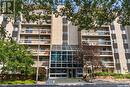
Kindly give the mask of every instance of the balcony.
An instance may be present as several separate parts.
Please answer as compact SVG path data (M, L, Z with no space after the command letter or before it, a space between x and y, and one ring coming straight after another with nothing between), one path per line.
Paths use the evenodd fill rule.
M82 31L81 35L84 36L110 36L110 32L108 31L102 31L90 32Z
M49 56L49 52L50 54L49 50L38 50L40 51L36 50L31 50L31 51L35 56L39 55L40 56Z
M21 44L32 45L50 45L50 41L51 43L50 39L29 39L31 40L27 39L22 39L18 42Z
M112 56L112 51L100 51L100 56Z
M106 68L114 68L114 62L112 61L104 61L103 66Z
M48 21L43 20L33 21L29 21L29 22L25 20L24 20L20 23L23 25L51 25L51 19L46 20Z
M33 30L29 29L31 30L27 29L22 29L24 30L21 30L20 34L34 34L35 36L35 34L39 35L40 34L47 35L51 35L51 30L49 29L31 29Z
M107 46L111 45L111 41L107 40L82 40L82 43L89 43L89 45L94 45L103 46Z

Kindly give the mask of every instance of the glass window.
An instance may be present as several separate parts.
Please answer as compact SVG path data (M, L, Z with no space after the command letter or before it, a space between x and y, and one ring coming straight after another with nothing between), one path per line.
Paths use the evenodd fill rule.
M124 30L122 30L122 34L126 34L126 31Z
M72 67L72 64L68 64L68 67Z
M50 77L55 77L55 75L50 75Z
M62 67L67 67L67 65L66 64L62 64Z
M119 60L120 59L115 59L116 63L120 63Z
M56 77L61 77L63 75L56 75Z
M84 71L81 69L77 69L78 74L79 73L82 73Z
M62 55L62 59L63 63L65 61L67 61L67 55Z
M67 70L66 69L62 69L62 71L63 73L67 73Z
M68 55L68 61L72 61L72 55Z
M55 67L55 64L51 64L51 67Z
M55 72L58 73L62 73L62 69L56 69Z
M68 34L67 33L63 33L63 40L68 40Z
M55 54L56 55L51 55L51 61L52 61L56 62L57 60L57 55Z
M62 77L67 77L67 75L62 75Z
M53 54L57 54L57 52L55 51L50 52Z
M124 44L125 43L128 43L127 39L123 39Z
M67 25L63 25L63 32L67 32L68 30L67 29Z
M128 53L129 53L129 49L125 49L125 52Z
M117 40L115 39L113 39L113 43L117 43Z
M15 26L14 31L18 31L18 27L16 27Z
M63 24L67 24L67 18L63 18Z
M130 59L127 59L127 63L130 63Z
M114 34L115 34L115 30L111 30L111 33Z
M61 64L56 64L57 67L61 67Z
M55 69L50 69L50 73L55 73Z
M117 53L118 53L118 49L116 48L114 48L114 52Z
M61 55L57 55L57 62L61 62L62 55L61 57Z

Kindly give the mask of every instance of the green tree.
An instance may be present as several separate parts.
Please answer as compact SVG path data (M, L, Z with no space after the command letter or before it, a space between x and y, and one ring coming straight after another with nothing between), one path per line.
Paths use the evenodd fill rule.
M14 15L7 15L14 18L14 20L18 20L16 19L20 18L20 14L23 14L27 21L32 20L37 20L40 18L41 14L39 14L39 16L34 15L36 14L30 14L28 13L34 10L38 10L40 9L45 11L45 15L41 17L43 18L41 19L46 19L48 15L53 14L54 14L57 16L61 16L66 15L68 20L70 20L74 25L78 26L79 30L86 29L95 29L102 26L103 25L109 25L117 18L119 18L118 22L123 25L130 25L130 1L128 0L13 0L15 4L14 7L11 8L14 9ZM64 6L59 10L61 11L57 11L58 1L61 1Z
M27 76L27 75L31 74L33 69L32 66L34 63L31 56L31 53L28 52L26 47L22 45L20 45L13 41L7 41L1 40L0 43L0 61L2 64L3 65L2 70L2 74L8 73L7 74L10 72L13 74L15 74L19 73Z

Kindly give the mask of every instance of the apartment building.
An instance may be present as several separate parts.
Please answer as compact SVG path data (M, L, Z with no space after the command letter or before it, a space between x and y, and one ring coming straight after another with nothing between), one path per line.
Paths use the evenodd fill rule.
M28 50L32 52L33 56L33 59L35 63L33 67L37 68L38 66L39 70L39 74L47 73L45 74L50 78L65 78L82 77L83 69L83 67L78 63L74 60L74 54L77 49L79 44L85 43L89 43L89 45L92 45L97 47L99 51L100 55L98 55L100 58L103 66L100 71L104 71L120 73L125 73L130 72L130 27L128 26L124 27L119 24L115 22L110 26L104 26L96 30L82 30L79 34L77 27L72 25L73 24L65 19L67 18L63 16L55 17L55 15L50 15L47 20L39 20L32 22L34 21L29 21L27 22L21 15L21 21L16 21L15 25L9 25L12 23L8 23L9 27L8 25L5 29L9 29L9 31L14 39L20 44L26 45L29 49ZM33 13L37 14L42 12L44 15L44 11L40 10L37 10L33 12Z

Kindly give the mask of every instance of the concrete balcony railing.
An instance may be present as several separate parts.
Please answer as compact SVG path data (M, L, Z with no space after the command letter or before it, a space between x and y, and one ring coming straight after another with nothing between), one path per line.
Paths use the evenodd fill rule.
M27 24L31 25L29 24L34 25L50 25L51 24L51 20L50 19L46 21L41 20L35 21L29 21L29 22L25 20L22 21L21 24Z
M89 32L83 31L81 34L81 35L86 36L110 36L110 32L108 31L101 31L93 32Z
M23 34L41 34L50 35L51 34L51 30L49 29L31 29L33 30L29 29L31 30L27 29L23 29L23 31L22 29L20 33Z
M21 44L31 44L29 45L34 44L39 45L37 44L44 45L49 45L51 41L50 39L29 39L31 40L27 39L22 39L18 42Z
M31 52L35 55L40 55L49 56L49 52L50 54L49 50L38 50L40 51L36 50L32 50Z
M108 61L104 62L104 67L109 68L113 68L114 66L114 62L110 61L106 62Z
M100 55L112 55L112 51L100 51Z
M98 40L82 40L83 43L89 43L91 45L111 45L111 41L107 40L100 40L102 41Z

